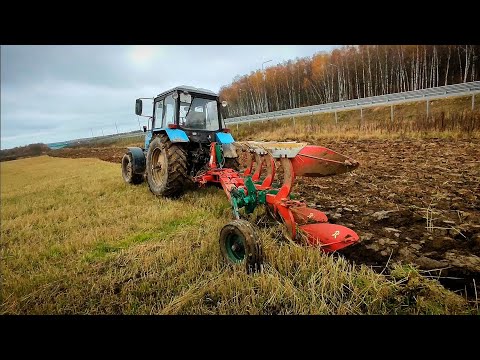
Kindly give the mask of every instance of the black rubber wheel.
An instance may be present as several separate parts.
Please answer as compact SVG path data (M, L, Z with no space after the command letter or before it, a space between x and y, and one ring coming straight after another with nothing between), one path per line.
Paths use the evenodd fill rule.
M122 168L122 176L125 182L129 184L139 184L143 182L144 178L143 174L137 174L133 173L133 161L131 153L127 153L123 156L121 164Z
M224 168L229 168L238 171L240 171L240 164L238 158L238 157L236 158L225 158L225 161Z
M247 273L259 272L263 272L263 251L261 243L256 234L252 225L247 220L234 220L223 227L220 233L220 240L219 238L220 249L223 256L229 264L238 264L245 263Z
M181 144L171 143L166 134L160 134L151 141L147 152L146 165L147 182L152 193L158 196L162 196L174 198L183 194L185 188L190 182L187 170L187 155L186 151Z

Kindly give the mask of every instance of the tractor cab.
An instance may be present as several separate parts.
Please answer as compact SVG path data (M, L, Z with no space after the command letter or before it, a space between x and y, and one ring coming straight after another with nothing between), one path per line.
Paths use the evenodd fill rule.
M217 140L221 143L228 143L233 142L231 136L222 124L221 105L226 106L226 102L220 103L218 95L210 90L186 86L180 86L157 95L153 100L153 109L151 119L151 125L146 129L145 148L148 148L150 140L155 133L164 132L175 142L191 142L207 144ZM137 99L136 108L136 115L142 115L142 99Z

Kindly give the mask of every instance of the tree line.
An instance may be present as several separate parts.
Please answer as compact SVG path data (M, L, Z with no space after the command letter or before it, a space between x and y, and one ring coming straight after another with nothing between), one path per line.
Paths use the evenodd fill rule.
M221 100L227 100L230 105L223 109L225 117L234 117L333 102L413 90L479 80L480 45L358 45L334 49L331 53L319 52L310 57L299 58L266 68L263 72L258 70L247 75L235 77L230 85L224 86L220 89Z

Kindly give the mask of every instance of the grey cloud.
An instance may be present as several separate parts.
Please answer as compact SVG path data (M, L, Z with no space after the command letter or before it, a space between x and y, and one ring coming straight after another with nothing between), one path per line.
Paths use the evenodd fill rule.
M153 96L169 88L183 84L206 88L218 92L221 86L230 84L235 76L247 74L261 68L262 62L272 59L269 66L298 57L310 56L319 51L330 51L334 46L296 45L276 46L272 45L186 46L120 46L110 45L76 46L1 46L1 148L7 148L37 142L53 142L92 136L92 130L95 136L116 132L115 123L121 132L139 129L138 121L134 113L134 101L136 97ZM141 124L145 124L145 118L141 118Z

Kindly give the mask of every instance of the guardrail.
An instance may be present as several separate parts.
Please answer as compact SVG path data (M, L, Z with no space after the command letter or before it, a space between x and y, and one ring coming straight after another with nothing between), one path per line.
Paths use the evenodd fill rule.
M391 105L418 100L427 100L427 115L428 113L428 100L444 97L465 95L473 95L480 92L480 81L469 82L418 90L376 96L330 103L277 111L224 119L226 124L236 124L246 122L265 120L273 120L300 115L310 115L328 112L334 112L342 110L351 110L376 105ZM472 96L472 110L474 107L474 97Z

